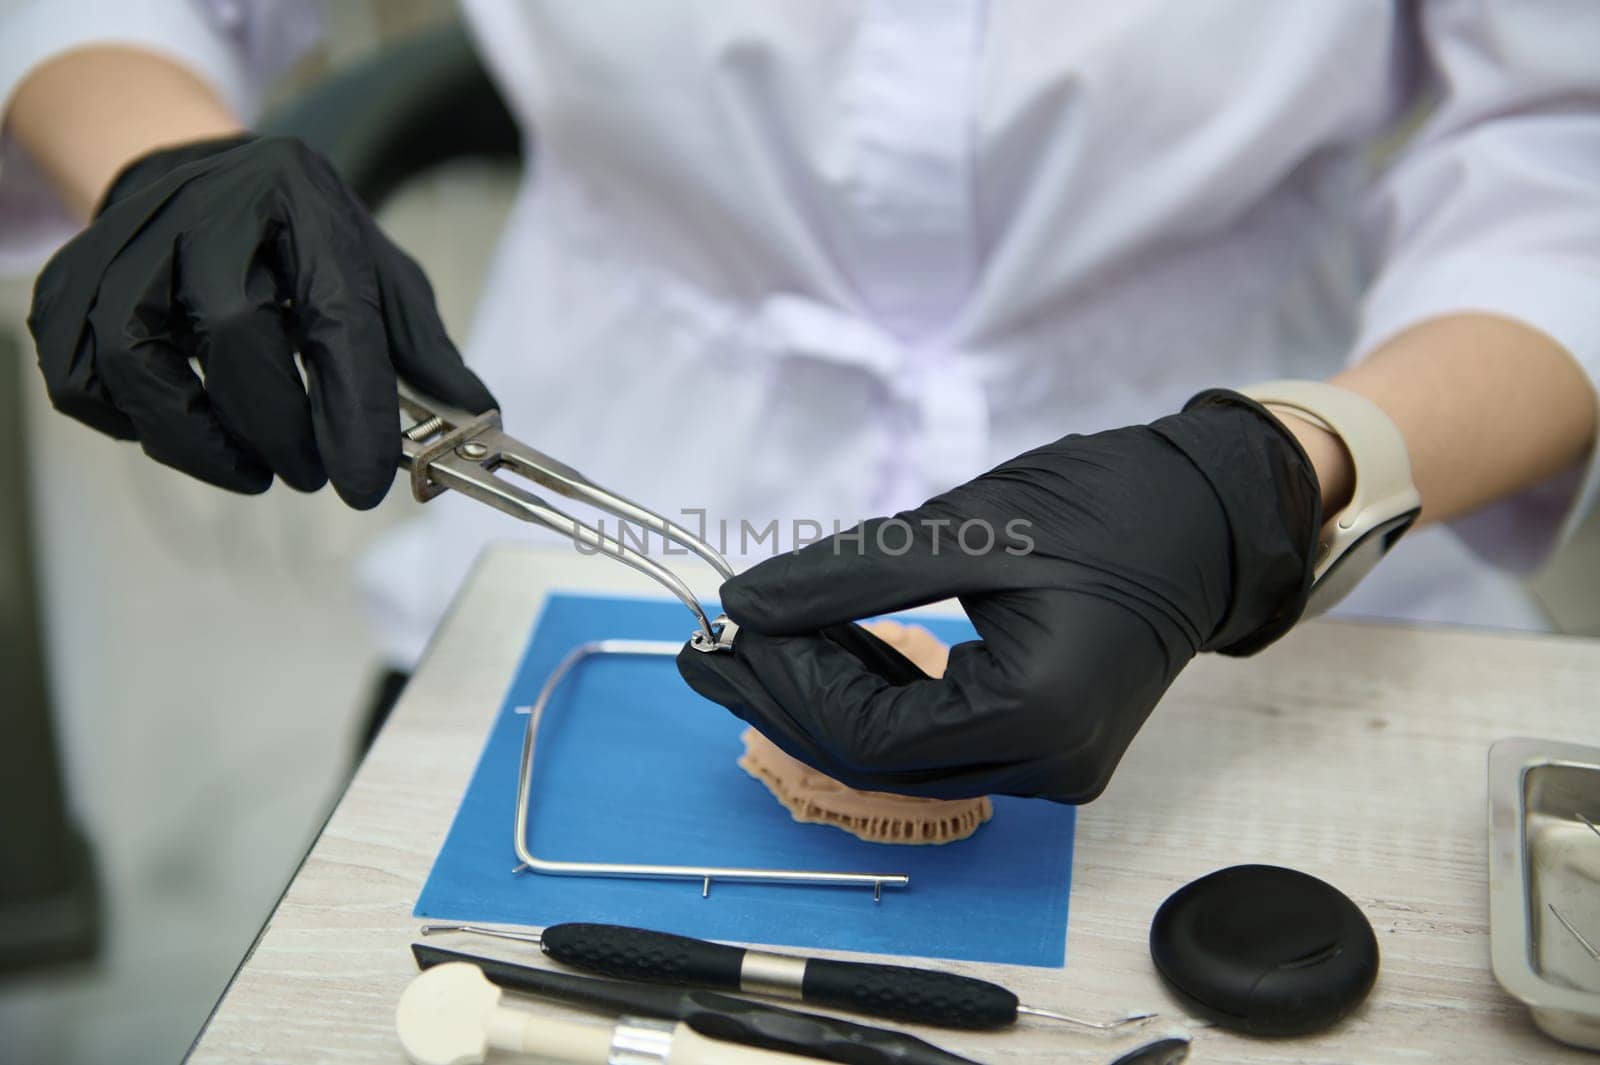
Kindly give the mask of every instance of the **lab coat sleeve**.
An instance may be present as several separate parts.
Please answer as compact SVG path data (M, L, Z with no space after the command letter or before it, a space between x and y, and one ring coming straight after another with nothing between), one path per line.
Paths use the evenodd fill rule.
M226 104L247 121L256 115L265 85L319 37L323 4L304 0L7 0L0 4L0 116L6 113L16 89L34 68L53 57L90 44L118 44L143 48L174 59L210 86ZM75 230L75 224L12 136L0 132L0 277L30 274Z
M1421 6L1418 27L1436 88L1436 104L1421 128L1382 175L1372 193L1365 222L1376 266L1353 356L1358 361L1394 335L1429 318L1462 311L1488 312L1523 322L1559 342L1600 388L1600 59L1600 5L1590 0L1441 0ZM1512 571L1530 571L1565 539L1593 506L1600 486L1600 468L1592 454L1584 467L1459 520L1453 528L1476 553Z

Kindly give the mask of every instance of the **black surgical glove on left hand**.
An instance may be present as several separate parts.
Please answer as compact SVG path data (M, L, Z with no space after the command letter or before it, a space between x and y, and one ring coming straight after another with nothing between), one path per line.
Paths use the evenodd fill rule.
M706 654L686 647L677 660L688 684L752 724L790 754L852 787L948 798L1000 793L1083 803L1099 795L1128 744L1179 671L1198 651L1249 654L1283 635L1301 615L1309 590L1321 501L1315 471L1294 437L1257 404L1235 393L1212 390L1153 424L1064 439L1029 452L908 512L762 563L723 584L723 609L741 626L732 652ZM886 646L848 621L958 596L981 639L953 647L944 679L915 678Z
M440 321L429 285L418 264L387 239L327 160L297 139L239 136L154 151L133 162L117 177L90 225L55 254L38 277L29 321L49 394L57 409L113 437L138 440L150 457L211 483L243 493L265 492L275 475L302 492L331 481L345 503L363 509L377 505L393 482L401 453L396 376L438 400L477 414L495 405L492 395L463 362Z

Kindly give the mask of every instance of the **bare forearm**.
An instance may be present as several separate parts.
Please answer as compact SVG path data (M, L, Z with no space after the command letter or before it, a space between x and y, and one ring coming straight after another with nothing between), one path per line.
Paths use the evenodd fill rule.
M1590 382L1574 360L1548 336L1515 321L1487 314L1460 314L1429 320L1390 340L1361 363L1334 378L1332 382L1372 399L1394 420L1407 441L1415 481L1423 501L1422 521L1445 521L1539 483L1586 457L1596 430L1596 397ZM1348 457L1334 437L1304 422L1290 425L1308 449L1323 484L1325 509L1332 511L1348 498L1351 476Z
M114 177L128 162L157 148L234 133L241 128L238 120L211 90L180 65L152 53L123 47L93 47L66 53L39 66L19 87L5 116L6 125L51 181L69 208L86 220Z

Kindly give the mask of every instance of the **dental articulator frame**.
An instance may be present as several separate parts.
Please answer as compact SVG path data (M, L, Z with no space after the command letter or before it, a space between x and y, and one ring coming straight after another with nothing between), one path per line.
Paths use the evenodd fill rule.
M503 469L543 488L635 524L702 557L724 579L734 576L732 568L714 548L667 518L596 485L573 468L503 433L498 410L469 416L401 394L400 411L412 423L402 431L401 467L409 471L414 498L424 503L451 489L519 519L553 530L591 553L602 553L654 579L674 594L694 615L699 625L688 644L704 654L731 651L738 627L725 616L709 617L687 584L670 569L556 507L524 487L500 475ZM569 652L547 678L529 712L520 759L513 844L520 863L514 871L563 876L701 881L703 896L708 896L713 881L871 887L877 902L884 887L906 887L907 875L895 874L555 860L539 858L532 852L528 826L538 729L549 704L565 678L583 662L595 656L677 656L682 645L668 641L609 639L587 642Z

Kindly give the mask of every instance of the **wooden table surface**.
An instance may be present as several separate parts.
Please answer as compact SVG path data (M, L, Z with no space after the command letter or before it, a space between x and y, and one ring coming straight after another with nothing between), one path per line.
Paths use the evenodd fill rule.
M1080 812L1074 861L1066 969L947 963L950 969L999 980L1031 1003L1104 1018L1138 1007L1159 1008L1163 1017L1135 1034L1107 1035L1036 1022L1002 1033L918 1032L948 1049L988 1063L1104 1063L1147 1038L1187 1026L1183 1013L1158 983L1147 950L1147 924L1161 901L1182 884L1218 868L1252 861L1293 866L1334 883L1354 899L1377 929L1383 961L1376 988L1358 1013L1323 1035L1287 1041L1255 1040L1200 1026L1190 1060L1197 1063L1537 1063L1585 1058L1538 1035L1521 1006L1502 992L1490 973L1486 865L1486 755L1492 741L1517 734L1592 744L1600 737L1600 641L1322 621L1306 624L1254 660L1202 656L1188 668L1133 745L1106 794ZM606 559L503 546L481 559L393 715L196 1042L194 1062L405 1062L392 1026L396 1001L415 971L407 946L418 937L412 907L445 835L546 592L553 589L649 592L640 579ZM483 954L527 956L513 944L461 937L440 944ZM690 582L714 588L704 572Z

